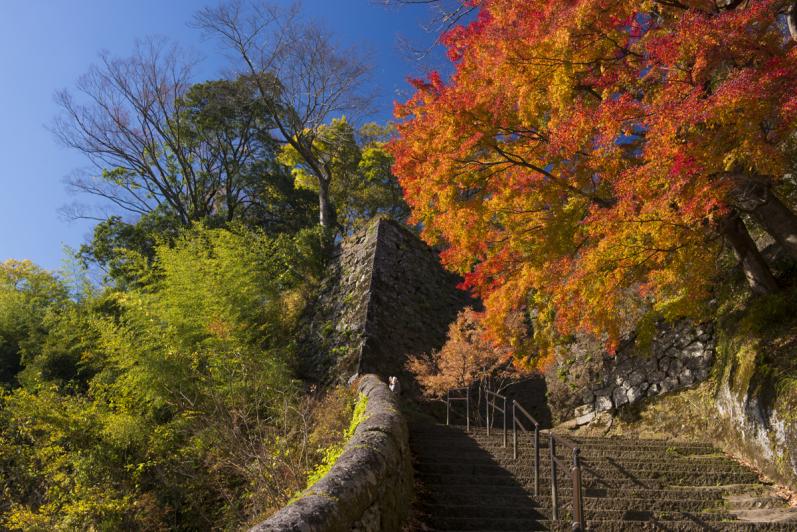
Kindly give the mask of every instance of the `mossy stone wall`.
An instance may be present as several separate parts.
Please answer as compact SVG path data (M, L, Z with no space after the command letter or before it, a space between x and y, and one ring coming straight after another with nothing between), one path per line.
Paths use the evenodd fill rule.
M299 532L400 531L406 520L413 495L413 474L407 425L399 409L398 399L376 375L363 375L359 381L358 388L367 398L365 418L358 426L343 452L329 472L296 500L260 524L252 528L252 532L292 531Z
M772 345L764 345L755 337L729 330L722 333L718 353L716 376L715 406L721 426L718 436L726 449L750 462L771 479L797 491L797 379L789 377L782 372L781 364L773 358L785 355L793 358L797 353L786 350L780 351Z

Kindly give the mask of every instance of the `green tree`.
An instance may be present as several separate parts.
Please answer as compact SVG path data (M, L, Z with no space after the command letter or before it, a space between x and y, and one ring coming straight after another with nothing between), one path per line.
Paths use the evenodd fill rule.
M391 127L368 123L356 131L344 116L318 128L313 145L314 150L330 177L329 195L337 213L337 221L345 232L349 232L359 224L379 214L387 214L401 221L405 220L409 211L403 199L402 191L391 169L393 158L385 149L385 145L392 132ZM291 168L297 187L318 191L318 182L303 156L290 144L285 144L279 155L279 161Z
M77 174L69 182L76 191L102 197L118 208L135 216L156 215L188 227L197 220L217 225L246 217L250 209L257 209L259 218L271 220L283 216L284 204L290 206L288 213L305 210L307 197L286 189L284 171L273 162L279 145L271 135L276 123L266 110L269 104L259 89L263 82L256 76L241 76L234 79L193 84L193 62L180 49L157 40L139 44L132 56L123 59L101 54L100 61L78 80L76 95L66 90L57 93L56 100L61 110L53 125L53 131L63 144L84 154L98 170L93 174ZM273 177L277 182L275 187L262 186Z
M179 233L180 222L174 217L157 210L141 216L135 223L128 223L118 216L111 216L95 225L91 241L81 246L76 256L82 264L87 267L91 264L97 265L105 274L105 281L120 289L134 288L148 282L147 276L151 273L157 244L173 242Z
M52 314L67 304L68 291L53 275L39 268L29 261L20 261L8 260L0 264L0 383L7 385L16 384L18 374L23 367L31 362L46 341Z
M361 112L368 107L371 98L362 90L370 68L360 53L351 49L342 49L327 31L314 24L302 21L295 9L285 9L273 3L232 0L213 8L203 8L195 17L196 26L219 40L240 61L240 73L255 81L269 120L273 123L275 136L281 143L289 145L301 159L307 176L314 178L318 201L319 224L331 235L337 228L336 211L331 194L335 172L326 162L323 142L316 142L321 130L330 119L345 113Z

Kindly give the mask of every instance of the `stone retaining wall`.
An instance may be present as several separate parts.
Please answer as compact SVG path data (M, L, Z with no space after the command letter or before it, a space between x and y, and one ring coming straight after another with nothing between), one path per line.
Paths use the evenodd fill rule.
M462 279L442 268L437 253L405 227L393 221L383 219L376 222L371 230L376 232L376 247L373 259L366 320L364 329L365 339L356 370L360 373L375 373L385 378L390 375L402 376L405 384L411 382L411 376L404 367L409 356L440 349L446 341L449 325L454 322L459 311L467 305L479 307L465 292L456 288Z
M369 374L361 377L357 388L368 397L365 416L332 469L297 500L282 509L264 522L252 528L252 532L279 531L325 532L348 531L399 531L408 514L413 492L412 467L406 423L400 411L397 398L377 376Z
M632 339L623 344L613 357L602 351L597 342L575 343L571 348L569 355L574 362L573 371L560 367L548 375L548 389L559 395L553 406L560 420L575 418L576 424L586 424L602 412L611 412L626 405L635 403L645 398L659 395L688 387L706 379L709 375L716 350L713 326L709 324L696 325L688 320L680 320L672 324L660 323L650 345L643 349L638 348ZM573 377L580 371L579 381Z
M409 510L413 488L407 429L395 397L381 380L393 375L400 376L404 394L414 391L413 380L403 367L408 356L438 349L444 344L448 328L460 309L474 302L456 286L462 280L442 268L436 253L407 228L389 219L374 219L365 228L341 241L330 264L329 273L304 318L306 332L300 340L300 371L304 379L328 384L346 382L354 374L363 374L359 387L369 398L366 410L367 419L361 423L332 470L296 501L252 530L351 531L399 530Z
M403 368L408 356L440 349L445 342L449 324L455 320L458 312L467 305L478 306L465 292L457 289L460 278L443 269L436 253L407 228L390 219L375 219L365 228L341 242L317 299L311 306L306 318L308 334L300 346L305 376L311 380L326 382L345 382L353 374L375 373L386 379L390 375L401 376L405 385L412 384L412 378Z

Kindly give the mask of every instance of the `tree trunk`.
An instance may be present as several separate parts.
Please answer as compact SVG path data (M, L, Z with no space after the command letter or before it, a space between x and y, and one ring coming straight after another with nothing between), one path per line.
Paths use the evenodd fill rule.
M788 9L786 18L787 22L787 26L792 39L797 42L797 0L794 0Z
M763 194L765 200L758 204L751 210L754 217L777 242L793 257L797 258L797 217L778 197L774 195L768 186L766 190Z
M734 212L723 221L720 226L720 231L732 248L741 266L750 287L754 294L761 295L772 293L778 290L777 283L768 266L759 252L745 225L738 213Z
M319 179L319 217L320 215L319 223L324 229L331 233L337 228L337 224L334 207L331 203L329 196L329 182L323 179Z

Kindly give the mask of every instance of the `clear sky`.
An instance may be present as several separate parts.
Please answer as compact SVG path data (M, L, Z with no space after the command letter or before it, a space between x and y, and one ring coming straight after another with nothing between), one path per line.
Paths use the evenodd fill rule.
M73 170L87 165L79 154L60 147L46 127L57 113L52 94L60 88L71 88L79 76L86 71L102 49L123 57L131 52L135 40L149 35L164 35L198 52L205 58L201 71L208 77L220 76L226 65L214 42L203 40L201 34L188 26L194 11L214 1L193 0L0 0L0 211L0 259L30 259L44 268L55 269L61 265L64 246L76 248L90 237L93 222L68 220L58 212L60 208L74 202L96 204L98 199L67 194L64 178ZM401 42L404 38L421 46L430 44L432 37L421 30L421 26L430 20L431 14L425 7L386 8L370 0L306 0L301 3L306 16L319 21L335 33L343 45L364 47L371 52L376 87L379 95L373 119L383 121L390 118L393 100L406 98L409 93L406 77L419 74L441 61L437 53L420 63L410 60Z

